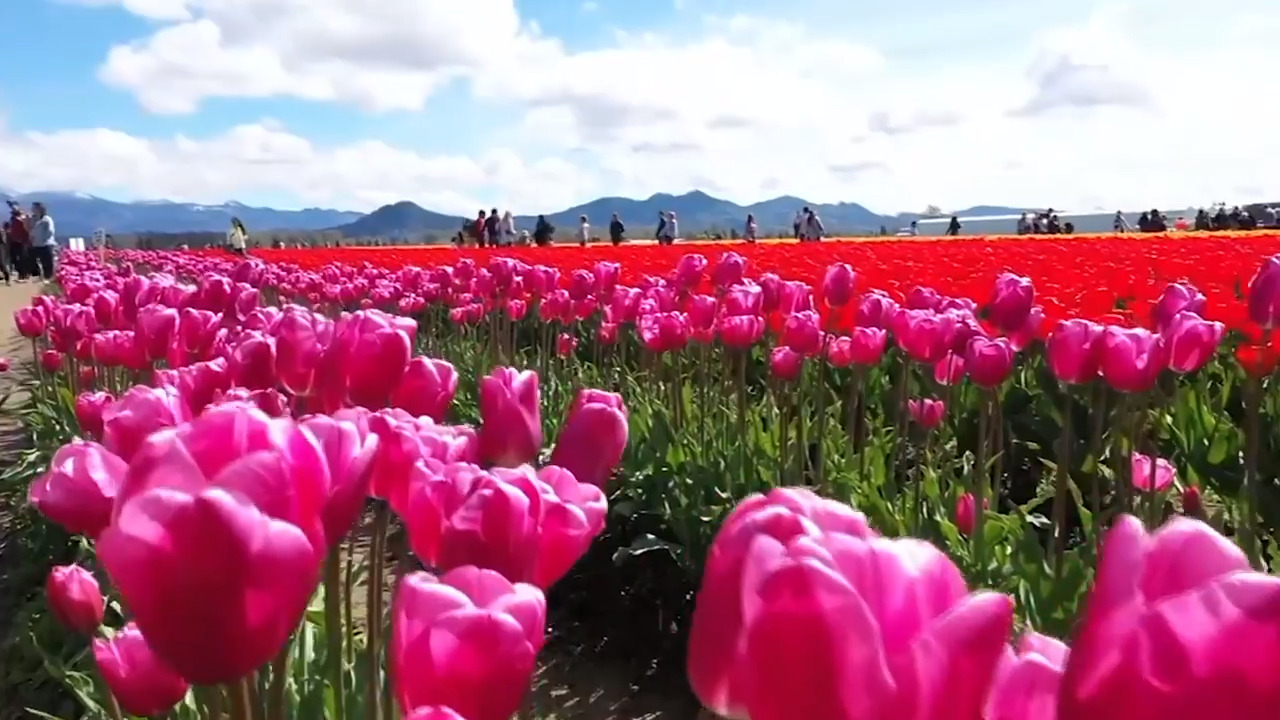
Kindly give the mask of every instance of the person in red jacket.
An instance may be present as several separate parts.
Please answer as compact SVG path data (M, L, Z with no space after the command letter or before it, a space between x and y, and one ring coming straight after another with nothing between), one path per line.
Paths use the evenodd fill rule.
M29 263L28 259L30 243L29 229L26 216L16 202L9 201L10 214L9 219L5 224L6 248L8 252L8 260L16 271L19 282L25 281L29 273ZM5 274L8 279L8 267L6 265Z

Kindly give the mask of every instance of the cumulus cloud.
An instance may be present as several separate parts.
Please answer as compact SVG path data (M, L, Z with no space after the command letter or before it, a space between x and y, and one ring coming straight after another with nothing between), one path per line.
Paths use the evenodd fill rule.
M1280 63L1280 51L1265 34L1199 33L1211 14L1199 0L1129 0L1130 12L1090 4L1003 17L998 42L964 40L989 25L976 9L970 26L960 27L965 13L912 17L910 34L824 22L745 16L711 17L676 28L616 33L585 49L568 46L519 14L512 0L381 0L74 0L94 4L116 3L157 23L143 38L111 48L98 75L156 113L194 113L210 98L288 98L353 106L374 112L428 108L445 87L456 84L473 111L507 122L480 143L495 148L478 157L426 156L371 140L324 147L266 121L207 137L135 137L103 128L0 135L0 185L49 186L217 201L256 193L293 196L305 203L363 207L385 200L412 199L439 210L460 211L497 202L528 212L555 209L602 195L640 196L702 188L741 202L788 193L816 201L853 200L887 212L938 201L954 207L983 203L1065 207L1106 197L1109 205L1198 202L1271 183L1258 158L1280 154L1280 141L1269 127L1267 69ZM1219 95L1261 97L1261 110L1228 113L1191 100L1207 88ZM1253 23L1280 17L1274 0L1231 0ZM924 31L961 40L937 46L912 37ZM1219 143L1222 137L1254 139L1249 146Z

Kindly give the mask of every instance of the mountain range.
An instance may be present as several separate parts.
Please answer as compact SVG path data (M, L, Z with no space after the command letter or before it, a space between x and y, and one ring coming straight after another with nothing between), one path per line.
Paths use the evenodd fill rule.
M329 209L280 210L231 202L217 206L159 200L134 202L119 202L76 192L39 192L18 194L0 189L0 198L15 200L25 206L36 200L44 201L57 223L60 236L90 236L97 227L114 234L220 232L227 228L232 217L239 217L252 232L272 230L314 231L334 230L346 237L402 238L430 234L452 234L462 227L464 217L430 211L408 200L386 205L367 214ZM644 200L608 196L545 216L562 233L571 232L584 214L601 236L614 212L632 229L654 228L660 211L675 211L683 234L741 229L748 213L754 215L762 233L788 231L796 211L807 205L817 212L830 232L874 231L883 225L893 230L925 215L914 213L880 215L857 203L844 202L832 204L813 203L797 197L784 196L744 206L696 190L682 195L657 194ZM961 216L1015 214L1024 209L998 206L979 206L953 212ZM532 230L536 216L517 216L517 227Z

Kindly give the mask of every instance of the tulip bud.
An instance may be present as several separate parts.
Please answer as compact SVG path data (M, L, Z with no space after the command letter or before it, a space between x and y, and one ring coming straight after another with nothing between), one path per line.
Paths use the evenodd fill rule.
M1200 519L1204 519L1205 514L1204 512L1202 496L1198 486L1192 485L1188 485L1182 492L1181 500L1184 514Z
M75 632L87 636L93 634L102 623L105 609L105 602L96 579L89 571L77 565L55 566L49 573L46 583L46 593L49 607L62 625Z
M162 716L184 698L188 691L188 684L182 677L163 663L154 653L141 633L133 623L129 623L108 640L98 639L93 642L93 653L103 679L123 710L130 715L144 717Z

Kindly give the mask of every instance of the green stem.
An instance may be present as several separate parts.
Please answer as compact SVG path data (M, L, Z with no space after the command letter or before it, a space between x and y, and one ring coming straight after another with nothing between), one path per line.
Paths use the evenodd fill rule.
M381 715L381 649L383 606L383 576L385 561L385 544L389 520L386 505L380 502L375 511L371 543L370 574L367 590L367 610L366 625L368 661L366 683L366 720L379 720Z
M344 686L343 644L347 641L344 631L342 611L341 543L332 548L326 561L325 570L324 610L325 614L325 636L327 645L326 660L330 686L334 698L335 720L345 720L345 709L343 699L345 695Z

